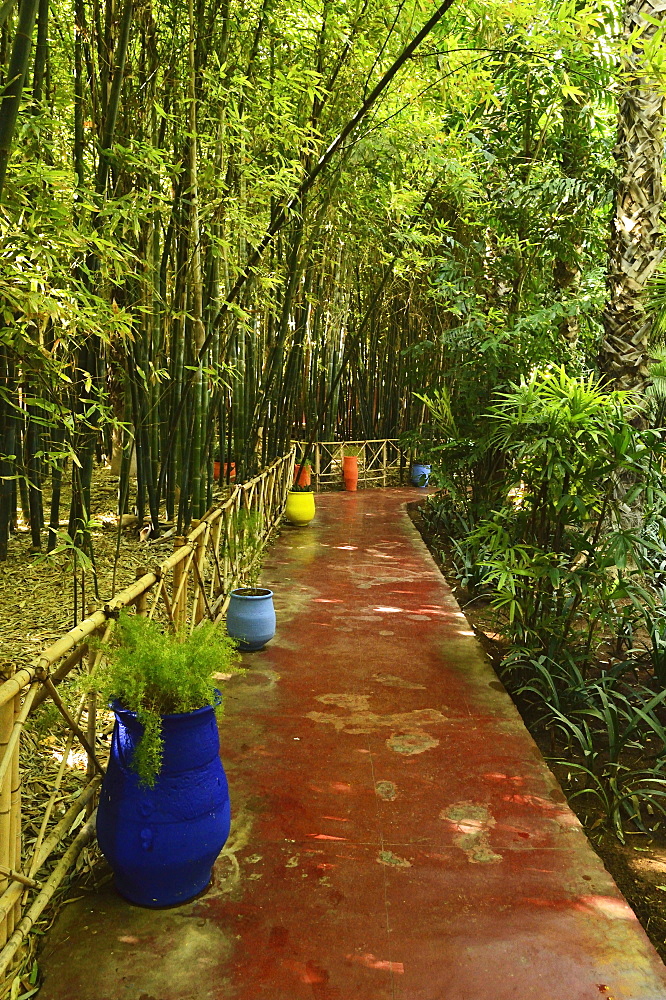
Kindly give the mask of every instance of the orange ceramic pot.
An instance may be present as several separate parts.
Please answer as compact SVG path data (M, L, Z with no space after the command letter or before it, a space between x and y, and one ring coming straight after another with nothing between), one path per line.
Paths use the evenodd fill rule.
M298 476L298 471L299 465L297 461L295 469L294 485L303 486L303 487L311 485L311 471L309 467L304 467Z
M214 479L219 481L220 477L220 462L215 460L214 465ZM235 479L235 463L231 463L230 470L230 479ZM225 463L223 471L224 478L226 479L227 469L227 463Z
M343 474L346 491L356 491L358 480L358 456L343 456Z

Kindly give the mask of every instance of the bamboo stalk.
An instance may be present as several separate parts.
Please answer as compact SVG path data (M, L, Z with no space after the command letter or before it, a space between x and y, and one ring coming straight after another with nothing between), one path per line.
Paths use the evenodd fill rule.
M205 582L202 576L199 567L198 561L194 559L193 565L197 579L197 583L198 589L195 604L195 612L193 612L193 619L191 631L205 618L204 609L209 612L209 617L212 617L211 608L208 598L205 591ZM199 613L199 606L201 602L201 613Z
M27 72L34 24L38 7L38 0L24 0L19 7L19 19L14 39L10 64L6 78L8 82L4 90L0 112L0 200L2 196L6 172L24 84Z
M178 561L174 567L173 575L172 596L173 620L177 630L182 627L183 607L181 598L182 588L182 580L184 576L184 568L181 561ZM175 552L185 547L185 540L181 535L174 540Z
M9 881L5 876L4 881L9 883L8 886L0 896L0 927L3 927L5 936L2 944L3 946L10 935L7 931L8 917L14 910L17 904L21 899L25 891L25 887L21 883L14 881Z
M161 591L161 596L165 606L170 621L175 627L174 611L165 586Z

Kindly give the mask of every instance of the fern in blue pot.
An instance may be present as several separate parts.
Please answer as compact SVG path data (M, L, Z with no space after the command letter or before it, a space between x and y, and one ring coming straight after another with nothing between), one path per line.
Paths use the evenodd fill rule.
M111 644L89 682L110 701L116 717L108 768L103 782L97 814L97 834L100 848L113 870L116 889L129 903L156 908L184 903L205 889L210 882L213 865L230 832L230 802L226 776L220 757L216 714L220 709L221 697L211 677L214 672L228 675L238 671L236 643L211 623L204 623L189 636L166 634L159 625L142 617L122 613Z

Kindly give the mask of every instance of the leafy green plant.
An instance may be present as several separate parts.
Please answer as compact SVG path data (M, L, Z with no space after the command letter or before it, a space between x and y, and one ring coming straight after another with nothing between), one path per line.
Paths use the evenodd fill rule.
M602 811L601 821L608 824L623 843L627 824L643 831L655 828L655 823L666 814L666 780L662 774L666 744L666 732L658 714L666 699L666 691L654 692L646 688L629 687L621 680L628 664L620 663L598 680L587 681L571 658L564 665L544 657L529 659L529 652L514 650L507 659L510 672L524 675L522 683L512 685L517 694L533 698L541 708L537 724L550 730L552 737L558 732L570 751L568 760L557 759L557 763L568 768L570 800L586 798Z
M568 769L569 780L575 782L577 777L583 779L583 787L571 789L568 796L570 802L580 799L592 799L602 811L602 821L609 825L619 840L624 844L626 823L631 823L642 832L649 832L656 828L655 819L666 817L666 779L662 776L665 762L661 761L656 767L649 769L634 769L616 762L607 762L599 774L584 765L563 760L553 761Z
M413 393L415 397L425 404L431 416L435 428L441 438L452 437L456 438L458 434L451 406L450 395L445 385L438 389L434 389L428 394Z
M425 464L432 464L433 455L437 448L438 440L430 425L421 425L418 429L405 431L400 435L399 442L401 450L411 452L413 461Z
M666 732L655 711L666 699L666 690L655 695L651 692L642 693L634 688L630 697L602 681L589 685L586 692L586 704L566 716L552 706L552 712L564 734L577 743L586 760L592 764L601 751L605 761L619 765L623 752L629 747L641 751L646 738L652 738L658 741L661 754L666 750Z
M653 544L637 531L627 513L646 499L665 498L656 471L665 447L658 432L637 429L632 423L635 401L629 393L606 392L592 376L572 376L559 368L536 372L501 395L488 414L493 423L490 443L506 455L505 497L500 508L479 524L471 540L487 552L485 582L495 588L494 605L505 617L507 635L523 645L546 650L555 635L562 649L586 621L588 647L592 641L595 624L621 596L628 596L639 565L641 551Z
M647 631L649 643L648 651L650 666L655 679L661 687L666 687L666 608L660 607L650 608L646 606L642 610L643 623Z
M516 695L528 697L533 704L540 708L539 724L552 725L554 712L565 714L573 710L584 707L587 695L586 680L573 656L569 655L556 660L546 654L534 656L530 650L515 646L505 658L502 664L501 676Z
M215 703L215 685L211 676L214 672L230 674L240 672L235 641L212 623L204 622L189 635L165 633L158 624L146 618L121 612L111 643L102 647L104 654L93 673L83 676L84 686L98 690L108 700L117 700L125 708L135 713L145 729L132 763L142 785L153 786L161 766L163 747L161 732L161 715L189 712Z

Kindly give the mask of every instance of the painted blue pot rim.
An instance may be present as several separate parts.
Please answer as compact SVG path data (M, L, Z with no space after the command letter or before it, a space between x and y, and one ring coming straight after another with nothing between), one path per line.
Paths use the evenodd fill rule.
M162 720L177 719L195 716L206 712L220 705L223 700L222 692L218 689L214 689L215 695L215 701L198 709L187 712L165 714L161 715ZM128 709L116 698L108 702L110 708L117 714L122 714L129 715L136 719L137 713Z
M267 588L239 588L231 591L231 596L239 597L245 600L262 600L274 596L273 591ZM259 590L261 593L249 594L243 592L247 590Z

